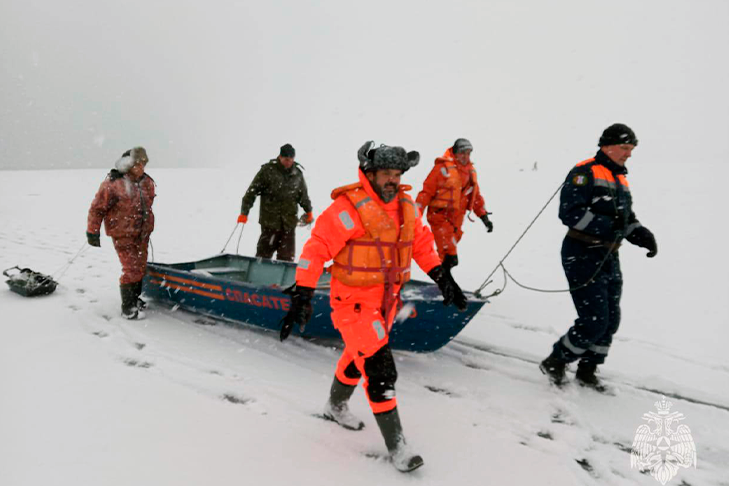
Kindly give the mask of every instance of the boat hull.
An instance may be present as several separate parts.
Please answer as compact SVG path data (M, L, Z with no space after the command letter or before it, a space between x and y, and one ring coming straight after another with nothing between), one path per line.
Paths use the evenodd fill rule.
M205 260L175 264L149 263L143 285L144 294L151 299L198 313L217 317L235 325L249 325L277 332L292 301L282 290L294 283L296 267L294 263L265 260L236 255L220 255ZM407 283L401 294L404 305L411 310L409 314L394 324L390 334L389 343L392 348L417 352L430 352L441 348L458 334L487 301L468 295L468 308L463 312L444 306L437 286L419 281ZM328 286L329 276L323 275L312 300L313 316L302 333L297 327L293 332L309 338L341 339L339 333L332 325Z

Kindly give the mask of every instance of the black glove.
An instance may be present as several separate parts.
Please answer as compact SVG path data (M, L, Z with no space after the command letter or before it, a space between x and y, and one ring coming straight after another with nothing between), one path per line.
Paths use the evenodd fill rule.
M445 271L450 271L450 269L458 265L458 259L457 255L454 255L446 254L442 262L442 265Z
M467 299L460 288L445 269L440 265L432 269L428 274L428 275L438 286L444 298L443 304L446 306L454 304L458 310L463 311L467 309Z
M98 234L88 233L87 231L86 235L88 244L95 247L100 247L100 234Z
M303 332L306 324L311 318L313 311L311 300L314 294L314 289L306 287L301 287L293 285L282 292L291 296L291 305L288 312L281 322L280 340L283 341L289 337L295 323L299 325L300 332Z
M487 232L490 233L493 231L493 223L489 220L488 215L490 213L488 213L480 217L487 229Z
M655 237L650 230L643 226L639 226L632 231L626 238L629 242L645 249L649 250L646 256L649 258L654 258L657 254L657 243Z

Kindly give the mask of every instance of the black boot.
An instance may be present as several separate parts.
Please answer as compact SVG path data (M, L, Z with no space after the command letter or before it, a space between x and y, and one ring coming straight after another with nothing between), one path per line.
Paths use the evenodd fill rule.
M326 419L331 420L343 427L350 430L360 430L364 428L364 423L352 414L349 410L348 405L348 401L355 390L356 386L346 385L342 383L335 377L332 384L330 392L330 397L325 407L323 415Z
M141 299L142 287L143 283L144 282L140 281L134 284L137 303L137 307L139 311L143 311L147 308L147 303L145 301Z
M561 360L552 353L551 355L541 362L539 367L542 372L548 376L551 383L558 387L564 386L567 382L566 374L567 362Z
M402 472L409 472L420 467L424 464L422 457L411 452L406 444L397 408L390 411L374 415L383 436L393 464L395 468Z
M597 364L589 362L580 361L578 365L575 377L576 381L582 386L593 389L601 393L604 393L608 391L608 387L596 376L597 368Z
M133 283L129 284L120 284L120 290L122 303L121 306L121 313L124 318L132 320L139 318L139 311L137 307L137 296L135 287L137 283Z

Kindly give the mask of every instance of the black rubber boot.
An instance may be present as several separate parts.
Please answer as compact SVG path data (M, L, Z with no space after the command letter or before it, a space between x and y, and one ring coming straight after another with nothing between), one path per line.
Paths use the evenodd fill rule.
M122 317L132 320L139 318L139 312L137 305L136 283L129 284L120 284L120 290L122 303L121 306L121 311Z
M551 355L541 362L539 367L542 372L548 376L551 383L558 387L564 386L567 382L566 374L567 362L561 360L552 353Z
M607 386L596 376L597 368L597 364L588 362L580 361L575 376L576 381L582 386L593 389L601 393L604 393L608 391Z
M332 384L330 392L330 398L325 406L323 416L327 419L335 422L344 428L351 430L360 430L364 428L364 423L352 414L349 410L348 405L348 401L355 390L356 386L346 385L342 383L335 377Z
M384 413L375 414L375 418L379 427L390 455L391 460L395 468L402 472L410 472L424 465L422 457L416 454L412 453L407 445L403 434L402 427L397 408Z
M143 299L142 301L141 296L143 283L144 282L140 281L134 284L137 303L137 307L139 311L143 311L147 308L147 304Z

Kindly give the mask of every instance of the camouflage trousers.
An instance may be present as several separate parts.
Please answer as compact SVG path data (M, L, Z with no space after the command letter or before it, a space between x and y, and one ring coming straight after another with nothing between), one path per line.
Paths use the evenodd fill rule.
M271 259L275 252L277 255L277 260L293 262L295 258L296 243L295 238L295 228L289 230L285 229L278 230L261 227L261 235L258 242L256 256L262 258Z

